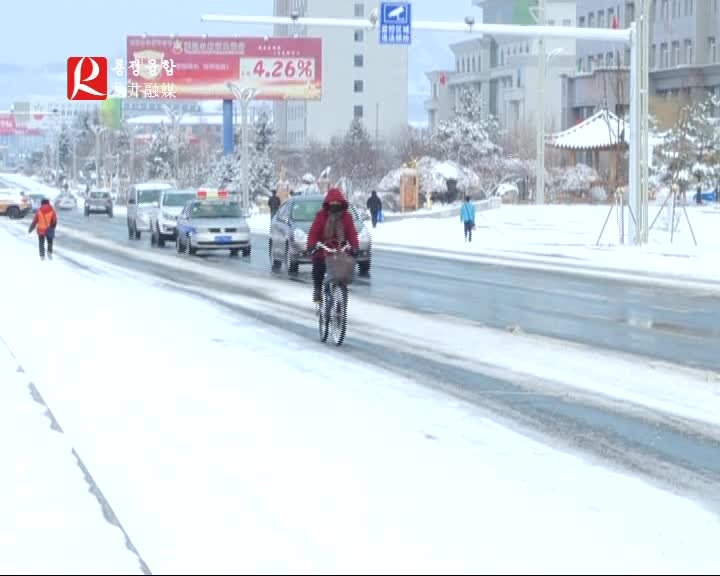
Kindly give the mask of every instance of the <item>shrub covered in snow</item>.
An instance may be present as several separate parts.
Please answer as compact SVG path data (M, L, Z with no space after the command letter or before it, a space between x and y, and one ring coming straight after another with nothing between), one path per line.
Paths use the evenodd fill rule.
M599 175L594 169L584 164L580 163L572 167L556 168L551 171L551 177L549 183L550 187L559 192L582 192L589 191L593 183L599 180Z

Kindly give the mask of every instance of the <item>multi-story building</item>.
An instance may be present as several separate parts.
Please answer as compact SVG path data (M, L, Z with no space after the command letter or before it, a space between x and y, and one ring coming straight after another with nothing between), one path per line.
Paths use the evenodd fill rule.
M651 106L653 97L683 96L697 98L709 93L720 95L720 60L716 42L720 35L720 8L717 0L650 0L650 51L649 55ZM591 115L600 108L606 107L620 113L626 113L629 106L629 48L599 42L579 41L575 73L564 79L563 102L565 126L572 125ZM638 3L633 0L577 0L576 17L578 27L629 27L636 17Z
M378 139L390 138L408 124L408 47L382 45L378 43L377 30L371 32L361 29L304 26L301 18L298 25L275 25L274 35L279 36L297 36L322 37L322 99L318 101L292 101L275 103L273 113L278 143L292 147L302 147L312 140L326 141L345 132L354 118L362 120L371 137ZM377 2L358 0L274 0L274 15L289 16L293 13L309 17L368 18L371 9L377 6Z
M538 42L534 39L494 36L478 37L451 46L455 59L455 69L430 72L427 76L431 83L432 97L425 102L429 125L451 116L461 90L468 88L478 91L482 96L487 112L497 117L503 127L510 129L520 124L533 122L536 114L538 75ZM561 96L561 76L574 68L575 58L575 40L559 39L546 39L545 104L546 126L560 128L562 115ZM487 23L518 24L534 23L525 2L502 0L473 0L473 5L483 8L483 21ZM547 0L545 9L547 25L571 26L575 18L575 0Z
M720 96L720 60L718 53L717 42L720 37L720 8L718 0L656 0L650 4L650 52L649 56L650 76L650 88L656 95L681 94L694 98L702 98L710 91Z

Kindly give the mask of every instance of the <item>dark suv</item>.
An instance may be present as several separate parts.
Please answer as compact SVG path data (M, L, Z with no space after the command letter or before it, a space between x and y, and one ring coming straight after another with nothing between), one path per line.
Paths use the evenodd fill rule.
M84 212L85 216L89 216L90 214L99 213L107 214L111 219L113 216L113 202L111 194L109 191L99 190L91 190L85 199Z

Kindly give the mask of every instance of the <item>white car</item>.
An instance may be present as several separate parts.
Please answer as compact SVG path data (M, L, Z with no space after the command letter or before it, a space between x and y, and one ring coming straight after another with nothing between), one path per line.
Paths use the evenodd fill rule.
M147 182L134 185L129 192L127 211L127 226L129 239L133 239L140 240L142 232L150 232L150 228L151 216L158 207L161 194L166 191L176 189L172 184L165 182Z
M55 199L55 208L59 210L73 210L77 209L78 203L77 198L71 194L62 193Z
M177 221L180 214L187 203L197 199L197 192L193 189L188 189L178 190L170 189L162 192L159 201L158 207L153 210L150 214L150 241L152 246L164 247L166 241L170 241L175 242L177 233Z

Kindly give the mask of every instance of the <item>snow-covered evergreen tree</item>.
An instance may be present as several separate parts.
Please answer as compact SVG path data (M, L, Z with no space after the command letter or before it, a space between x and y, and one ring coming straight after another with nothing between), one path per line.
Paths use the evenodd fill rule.
M270 194L275 184L275 167L272 155L275 135L274 127L267 112L262 111L256 120L254 128L254 144L249 159L249 191L251 199Z
M354 118L342 139L331 142L331 148L333 152L332 166L335 173L339 176L348 178L352 184L354 190L360 193L367 193L372 186L382 177L383 169L379 162L379 154L373 142L362 121L358 118Z
M720 100L710 96L706 100L686 106L682 109L677 124L665 134L664 142L655 149L657 172L655 176L659 182L671 188L677 187L678 191L683 193L697 185L706 186L715 186L720 175L716 160L720 147L720 136L711 120L712 109L720 105Z
M256 120L254 126L255 137L254 138L254 148L257 153L270 155L272 154L275 137L275 130L269 115L266 111L262 111Z
M172 165L174 153L171 142L171 136L170 132L165 124L161 124L158 131L155 133L147 154L146 169L146 179L166 179L172 177Z
M242 170L239 155L223 155L215 164L211 171L211 175L209 178L209 184L214 187L227 190L231 193L240 194L242 191Z
M481 97L479 93L470 89L463 89L460 94L454 117L450 120L439 123L433 136L435 142L444 155L446 159L456 161L463 165L474 166L480 159L500 152L500 148L496 143L499 137L499 126L496 119L492 115L485 114Z
M63 124L59 133L57 141L57 148L58 160L60 167L67 170L70 166L72 159L72 138L70 130L67 125Z

